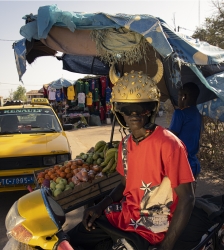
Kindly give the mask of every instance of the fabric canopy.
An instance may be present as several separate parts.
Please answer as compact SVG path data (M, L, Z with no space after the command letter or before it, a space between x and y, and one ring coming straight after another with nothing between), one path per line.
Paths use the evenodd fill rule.
M89 13L65 11L58 9L56 5L39 7L37 15L29 15L23 16L27 24L21 27L20 32L24 39L14 44L15 57L20 80L26 69L24 62L32 51L36 53L31 56L30 62L43 55L53 55L55 51L63 52L64 56L59 59L63 61L63 68L70 71L80 73L91 74L94 72L97 74L108 73L111 61L115 61L120 73L130 69L140 69L152 76L155 68L155 62L156 58L161 58L164 66L164 76L160 83L160 89L163 89L164 95L172 100L175 105L177 102L177 89L188 81L194 81L199 87L201 92L198 101L198 106L203 114L216 118L224 120L224 83L223 79L224 69L224 50L193 38L182 35L172 30L162 19L146 14L137 15L121 14L112 15L105 13ZM40 46L40 42L51 50L44 49ZM28 48L28 44L32 45L27 54L25 53Z
M49 83L48 85L53 88L58 89L60 89L64 87L68 87L72 85L74 85L74 81L67 80L63 78L60 78L56 80Z

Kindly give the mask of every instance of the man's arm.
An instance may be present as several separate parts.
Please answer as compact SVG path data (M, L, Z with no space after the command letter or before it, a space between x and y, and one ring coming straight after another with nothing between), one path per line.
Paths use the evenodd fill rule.
M175 191L178 197L178 203L174 213L168 230L164 239L157 249L155 246L156 249L161 250L172 250L175 243L181 234L183 230L186 226L188 222L192 212L194 206L195 200L194 192L193 190L192 183L187 183L183 184L180 184L176 189L175 187Z
M103 210L107 208L110 204L114 202L119 201L123 198L123 192L125 188L126 182L126 181L125 177L121 176L121 183L115 188L113 190L110 194L109 196L105 196L105 198L100 202L96 205L85 210L83 215L83 219L82 221L86 229L89 231L92 229L94 229L94 225L93 224L95 220L96 219L102 214Z

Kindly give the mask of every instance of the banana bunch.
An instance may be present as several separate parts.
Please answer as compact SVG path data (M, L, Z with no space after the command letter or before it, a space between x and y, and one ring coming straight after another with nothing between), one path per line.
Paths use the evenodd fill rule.
M93 152L87 153L82 153L81 152L79 156L76 156L76 158L80 158L85 162L89 164L98 165L102 168L102 172L105 173L110 174L114 172L115 172L117 163L118 148L120 141L112 141L112 143L108 143L102 140L97 142L93 148Z
M107 173L109 174L115 172L117 163L118 149L117 147L113 147L115 148L105 149L104 155L105 154L104 160L105 161L100 164L101 168L102 166L102 171L103 173Z

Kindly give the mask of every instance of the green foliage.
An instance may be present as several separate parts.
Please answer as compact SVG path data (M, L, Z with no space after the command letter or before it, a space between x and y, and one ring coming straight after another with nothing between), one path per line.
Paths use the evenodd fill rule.
M215 13L211 17L207 17L205 20L204 24L200 27L197 28L192 37L200 39L201 41L205 41L212 45L217 46L223 49L224 49L224 1L212 1L212 3L215 9Z
M17 90L13 92L13 100L17 100L26 101L27 97L26 96L26 91L25 87L24 87L20 85L20 86L17 87Z

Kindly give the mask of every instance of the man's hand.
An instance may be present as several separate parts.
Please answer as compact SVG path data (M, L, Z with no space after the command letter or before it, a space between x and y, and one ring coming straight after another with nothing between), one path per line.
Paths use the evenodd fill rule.
M88 208L84 211L83 218L82 222L84 226L87 229L85 230L92 231L90 230L95 229L94 222L96 219L102 215L103 210L99 204L98 204L94 206L93 206L89 208Z

